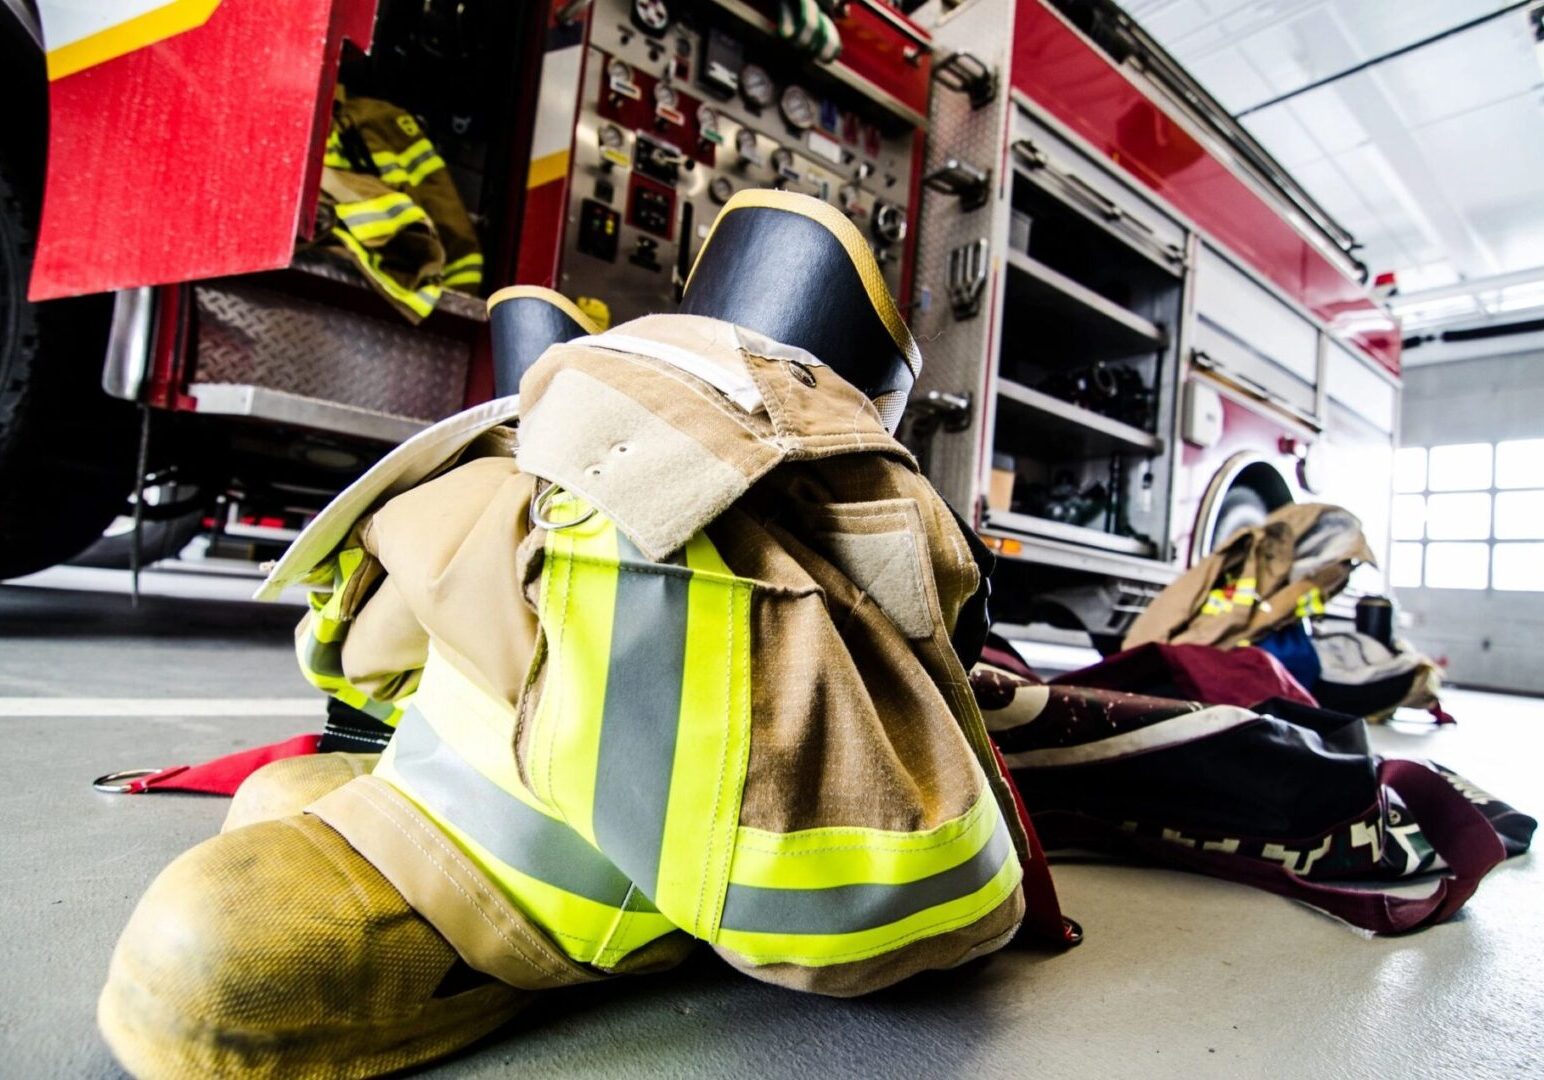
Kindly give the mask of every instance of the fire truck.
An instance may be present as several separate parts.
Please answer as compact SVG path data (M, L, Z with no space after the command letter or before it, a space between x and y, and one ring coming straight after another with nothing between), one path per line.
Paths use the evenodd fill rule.
M0 578L75 557L131 506L140 557L172 554L197 532L224 549L271 549L397 440L495 392L482 299L447 290L423 322L408 323L347 264L313 242L336 84L397 105L434 139L476 227L485 265L483 292L511 282L552 285L615 322L672 308L719 205L744 186L786 187L832 202L860 226L924 348L925 367L900 433L936 484L1000 555L993 606L1004 627L1045 626L1111 644L1159 588L1231 531L1294 499L1340 501L1361 515L1376 549L1384 548L1399 385L1399 328L1367 291L1352 240L1149 39L1106 0L931 0L906 12L878 0L839 0L828 8L840 54L815 55L778 0L563 0L515 5L473 0L116 1L91 6L7 0L13 124L0 173Z

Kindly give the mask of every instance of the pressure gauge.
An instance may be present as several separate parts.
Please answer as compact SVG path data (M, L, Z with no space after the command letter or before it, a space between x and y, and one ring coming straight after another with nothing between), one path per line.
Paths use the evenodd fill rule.
M631 18L634 24L651 37L661 37L670 24L671 16L669 6L663 0L632 0L631 9Z
M781 175L793 173L794 156L787 148L779 147L771 153L770 162L773 171Z
M710 183L708 191L710 197L715 204L723 205L734 194L734 187L732 183L727 177L719 176Z
M775 88L770 76L764 69L753 63L747 63L741 70L739 75L741 92L747 102L758 108L765 108L771 105L775 98Z
M780 110L789 127L802 131L814 126L818 117L818 107L810 94L798 85L789 85L784 91L780 100Z
M698 109L696 116L699 129L705 138L719 134L719 122L718 115L711 105L703 104Z
M900 243L905 238L907 229L907 218L904 210L894 203L879 203L875 208L871 227L874 234L881 241L888 244Z
M737 132L735 141L736 149L742 159L759 163L760 157L758 150L758 141L755 132L747 128L741 128Z
M613 59L608 66L607 71L610 82L614 85L629 86L633 84L633 73L631 67L621 59Z
M664 82L657 82L654 88L654 97L657 108L674 110L678 102L678 94L672 86Z
M608 123L602 126L598 132L598 139L602 150L621 151L624 143L624 136L622 131L617 125Z

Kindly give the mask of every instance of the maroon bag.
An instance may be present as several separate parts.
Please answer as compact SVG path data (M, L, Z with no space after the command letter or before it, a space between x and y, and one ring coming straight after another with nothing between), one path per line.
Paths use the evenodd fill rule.
M1319 704L1272 653L1253 647L1222 649L1206 645L1148 643L1109 656L1096 665L1051 679L1052 684L1120 690L1159 697L1247 707L1269 700L1283 699L1314 707ZM1003 660L1001 650L993 648L993 655Z
M1017 658L992 650L970 676L977 700L1045 847L1107 850L1242 882L1313 905L1358 927L1389 935L1443 922L1463 906L1486 874L1508 856L1526 852L1537 822L1438 765L1371 755L1363 721L1278 697L1247 708L1038 681ZM1426 897L1402 897L1368 885L1441 872L1435 890Z

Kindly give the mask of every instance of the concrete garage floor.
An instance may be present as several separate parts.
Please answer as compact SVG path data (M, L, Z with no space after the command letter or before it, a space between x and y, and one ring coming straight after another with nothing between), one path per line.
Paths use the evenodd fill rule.
M473 1050L424 1072L434 1076L977 1076L1544 1076L1544 896L1539 856L1529 855L1498 870L1456 921L1408 938L1372 940L1294 903L1230 884L1166 871L1084 862L1059 867L1056 877L1066 911L1085 925L1087 942L1065 955L1013 952L856 1001L824 1000L756 984L704 954L674 973L554 996ZM151 596L137 613L117 594L0 586L0 863L7 879L0 954L7 989L0 1004L0 1077L99 1077L120 1075L94 1029L94 1002L115 938L146 884L172 856L217 830L226 802L202 796L113 797L93 792L89 780L113 769L194 761L319 727L321 711L296 673L288 644L296 609L215 600L192 604ZM1526 811L1543 811L1544 710L1536 700L1455 691L1448 702L1461 726L1439 733L1415 726L1373 732L1383 751L1438 758ZM236 699L260 715L232 718L218 699ZM247 587L226 582L226 597Z

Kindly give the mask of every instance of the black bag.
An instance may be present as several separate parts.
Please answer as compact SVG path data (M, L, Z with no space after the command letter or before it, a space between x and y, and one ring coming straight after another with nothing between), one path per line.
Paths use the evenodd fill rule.
M1485 875L1506 857L1526 852L1537 822L1437 764L1372 756L1361 719L1277 698L1249 709L1136 695L1116 690L1041 684L1032 673L994 651L971 674L977 698L1044 846L1114 851L1238 881L1311 904L1356 926L1378 933L1401 933L1446 920L1466 902ZM1410 898L1367 887L1367 883L1441 871L1443 876L1429 897ZM1354 881L1362 887L1328 884Z

